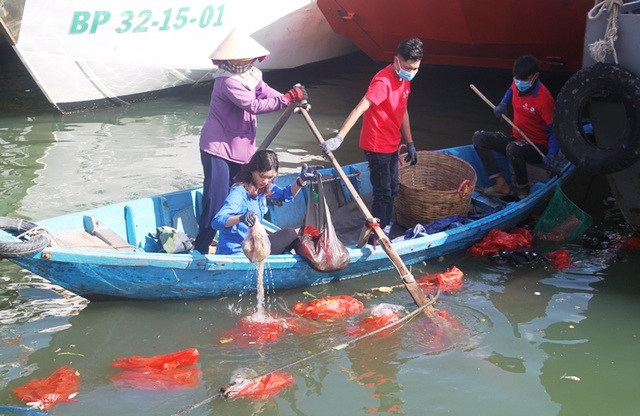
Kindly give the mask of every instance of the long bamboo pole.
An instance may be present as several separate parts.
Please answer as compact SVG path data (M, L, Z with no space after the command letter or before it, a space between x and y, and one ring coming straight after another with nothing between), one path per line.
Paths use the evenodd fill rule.
M507 122L517 131L518 131L527 142L544 158L545 154L528 138L526 134L509 119L506 115L502 114L502 118ZM493 109L495 109L495 107L491 101L485 96L472 84L470 84L470 88L482 99Z
M408 290L414 301L418 306L422 306L427 303L427 299L424 293L400 257L391 244L388 238L378 225L374 225L373 230L377 237L383 249L396 269L404 286ZM332 153L330 151L327 156L340 176L343 182L348 189L359 208L368 220L373 220L373 217L369 210L360 197L342 168ZM306 108L301 108L301 112L310 128L316 137L320 144L325 142L321 134L310 117ZM433 315L436 309L430 306L425 309L426 315Z

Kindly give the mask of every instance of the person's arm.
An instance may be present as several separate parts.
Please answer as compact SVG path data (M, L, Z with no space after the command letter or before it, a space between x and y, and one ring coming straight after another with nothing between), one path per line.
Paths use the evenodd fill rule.
M327 140L320 145L324 154L335 151L341 144L344 138L362 115L366 111L370 108L371 102L368 98L364 97L361 100L351 112L348 116L335 136Z
M403 137L407 143L412 143L413 141L410 124L410 120L408 112L408 110L405 110L401 126L401 133Z
M242 203L244 199L242 193L245 189L241 186L233 186L222 207L215 216L211 224L213 229L218 229L231 227L240 223L240 217L245 212L239 213L242 208Z
M239 108L248 113L255 115L273 112L289 106L289 103L282 94L275 90L271 89L267 95L261 92L266 84L261 80L255 90L249 90L240 82L231 77L224 80L226 88L224 92L229 101Z
M351 129L356 123L361 116L368 110L371 104L368 98L364 97L361 100L351 112L348 116L339 130L337 135L344 139Z

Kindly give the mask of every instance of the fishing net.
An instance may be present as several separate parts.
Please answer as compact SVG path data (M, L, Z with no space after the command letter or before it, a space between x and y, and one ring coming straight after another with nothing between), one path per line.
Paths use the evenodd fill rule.
M583 211L576 205L564 194L559 186L557 186L554 195L536 224L533 230L534 237L541 240L560 242L572 240L579 238L592 224L592 219L590 215Z

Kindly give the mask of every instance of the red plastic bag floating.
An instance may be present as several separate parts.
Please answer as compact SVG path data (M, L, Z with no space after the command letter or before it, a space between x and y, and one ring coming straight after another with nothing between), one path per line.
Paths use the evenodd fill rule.
M407 312L402 306L384 303L382 303L373 308L370 314L362 320L357 325L347 328L347 334L356 336L369 333L384 327L400 320L400 314ZM391 335L391 329L387 331L381 331L378 335Z
M231 385L224 390L225 397L234 398L245 397L260 400L264 400L273 397L283 390L293 385L295 381L295 377L291 373L280 371L276 371L256 378L242 381Z
M344 295L329 296L313 300L307 303L299 302L292 306L292 312L305 317L315 319L335 319L358 314L363 311L364 307L362 302L350 296Z
M181 351L160 355L150 357L134 356L126 358L117 358L116 362L112 363L112 367L118 367L127 369L140 368L152 368L164 371L186 366L194 365L197 361L200 354L196 348L190 348Z
M175 390L196 387L199 382L200 370L193 368L187 368L196 364L199 354L197 348L190 348L181 351L149 357L133 356L126 358L117 358L116 362L112 363L112 367L118 367L123 370L111 379L114 384L119 387L134 388L146 390Z
M640 238L634 237L623 237L625 238L621 238L621 246L623 249L636 250L640 250Z
M155 368L134 368L124 370L111 378L112 382L118 387L125 388L132 388L144 390L171 391L198 387L200 376L200 370L196 368L176 368L168 370L159 370Z
M415 344L409 348L416 348L428 352L433 352L446 350L453 347L459 342L467 337L463 328L457 320L446 311L438 309L431 315L429 319L422 319L413 324L411 332L405 332L407 340L402 342L414 342Z
M68 366L63 366L57 370L47 378L33 380L12 390L14 394L30 406L35 406L42 410L48 410L56 404L60 402L72 402L77 401L73 398L77 395L80 380L78 375L75 370Z
M440 287L440 291L453 291L461 289L464 275L462 271L454 265L450 270L442 273L436 273L427 275L417 281L418 284L428 293L435 293L436 287Z
M519 248L530 248L533 242L533 238L529 230L524 228L516 228L510 233L495 229L490 230L488 234L479 242L473 245L469 250L470 254L476 256L481 256L507 250L513 250Z
M566 250L558 250L547 254L547 258L552 261L555 267L560 270L563 270L573 265L569 252Z
M302 322L302 318L290 317L283 317L275 315L257 314L258 313L242 317L236 327L228 329L222 332L219 339L221 343L233 343L234 345L247 346L275 341L289 333L293 332L304 334L311 331L305 326L306 322Z

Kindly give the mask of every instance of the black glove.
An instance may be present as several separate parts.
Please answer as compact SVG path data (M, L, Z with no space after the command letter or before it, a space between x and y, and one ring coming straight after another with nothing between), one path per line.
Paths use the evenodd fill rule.
M313 167L309 167L305 162L301 167L300 175L299 176L302 181L305 182L313 180L316 174L316 169Z
M243 223L249 227L253 227L255 225L257 218L257 216L253 211L249 210L247 212L240 216L240 222Z
M417 164L418 158L414 143L413 142L409 142L405 145L407 146L407 151L408 153L404 160L406 162L410 162L410 165L414 165Z
M503 115L506 115L507 111L507 103L503 102L502 102L495 106L494 111L493 109L494 114L498 120L501 120Z
M296 84L292 89L287 92L283 94L284 98L290 103L294 103L309 99L304 85Z

